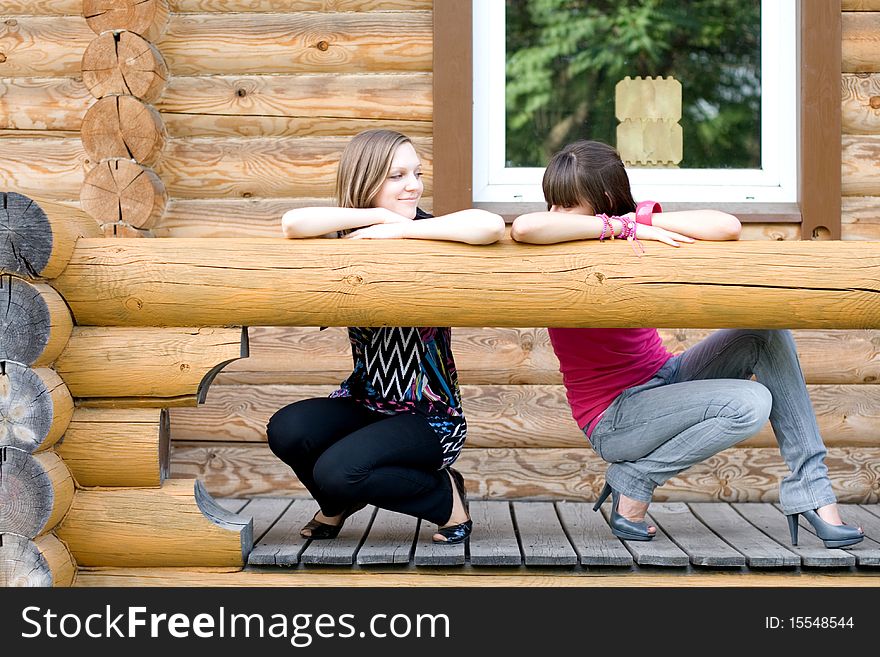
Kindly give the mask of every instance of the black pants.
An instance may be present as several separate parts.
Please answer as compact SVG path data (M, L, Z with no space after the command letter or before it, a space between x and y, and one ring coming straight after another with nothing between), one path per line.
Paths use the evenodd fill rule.
M449 520L452 508L452 491L448 473L438 469L442 463L442 453L438 437L422 415L414 413L387 415L371 411L349 398L318 398L304 400L288 405L274 414L267 425L268 443L274 454L290 466L327 516L336 516L359 502L422 518L441 526Z

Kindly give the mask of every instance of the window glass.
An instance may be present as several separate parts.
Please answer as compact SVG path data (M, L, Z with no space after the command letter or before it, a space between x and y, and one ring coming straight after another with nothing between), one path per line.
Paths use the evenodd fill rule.
M551 155L567 143L580 138L597 139L618 147L618 119L615 115L616 84L625 78L673 78L680 83L680 161L656 165L692 169L758 169L762 167L761 0L506 0L505 167L543 167ZM674 87L662 91L675 94Z

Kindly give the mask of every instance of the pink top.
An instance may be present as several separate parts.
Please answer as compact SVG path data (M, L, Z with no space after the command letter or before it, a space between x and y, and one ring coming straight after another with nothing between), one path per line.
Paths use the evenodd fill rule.
M627 329L549 328L548 332L558 360L573 418L589 436L604 412L619 394L627 388L643 384L653 377L672 355L665 348L656 329L647 328ZM637 213L650 218L650 212L662 212L660 205L651 201L641 201L637 207ZM643 219L638 223L651 223Z
M672 355L664 346L656 329L646 328L624 329L576 328L549 328L548 332L559 363L572 416L582 429L586 429L588 437L602 414L616 397L627 388L643 384L653 377Z

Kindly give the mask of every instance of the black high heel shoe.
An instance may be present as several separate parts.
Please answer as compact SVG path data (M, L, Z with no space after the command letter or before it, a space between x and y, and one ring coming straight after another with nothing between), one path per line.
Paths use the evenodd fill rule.
M787 515L791 537L792 545L797 546L798 528L798 516L802 515L813 527L818 537L823 541L826 548L838 548L853 545L862 541L865 535L859 528L846 525L833 525L824 521L815 510L809 510L804 512Z
M593 508L597 512L610 493L612 500L612 508L609 523L613 535L624 540L637 541L649 541L653 539L655 535L648 531L648 524L644 521L632 521L624 517L618 513L619 498L620 494L615 490L606 482L602 490L598 499Z
M344 512L338 524L335 525L322 522L316 519L317 514L305 525L300 529L300 535L304 538L315 540L333 539L338 536L346 519L366 506L364 502L350 508ZM307 534L303 533L306 531L310 532Z
M473 523L469 517L465 522L446 527L440 527L436 533L443 536L445 540L432 539L434 543L445 544L454 544L459 543L467 539L470 535L472 531ZM468 505L466 488L462 475L457 471L450 467L449 471L466 513L468 512Z

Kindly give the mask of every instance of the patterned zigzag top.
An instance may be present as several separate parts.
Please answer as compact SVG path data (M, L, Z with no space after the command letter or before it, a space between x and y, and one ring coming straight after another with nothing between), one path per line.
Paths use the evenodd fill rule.
M381 327L373 328L349 327L349 336L355 369L330 397L350 397L374 411L389 414L405 412L423 413L440 440L444 455L443 466L451 465L458 457L466 436L467 428L462 409L456 369L451 350L451 330L447 327Z

